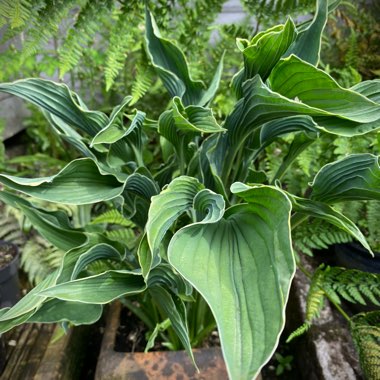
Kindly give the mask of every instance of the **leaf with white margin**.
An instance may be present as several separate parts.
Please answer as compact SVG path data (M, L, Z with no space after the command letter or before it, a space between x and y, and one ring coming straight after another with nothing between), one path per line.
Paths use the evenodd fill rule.
M53 202L78 205L98 202L112 199L121 194L124 188L124 184L120 182L114 175L108 174L102 174L97 164L91 159L85 158L72 161L57 174L49 177L35 178L23 178L2 174L0 176L0 183L13 189L39 199Z
M232 185L231 191L249 203L231 207L224 213L216 212L219 217L212 218L212 223L205 222L195 223L182 228L173 237L168 249L169 261L179 273L197 289L210 306L217 323L224 357L230 378L234 380L249 379L254 378L263 366L270 358L277 345L285 320L285 308L291 283L295 270L295 264L291 245L289 220L291 207L290 202L283 192L271 187L263 186L251 188L247 186Z
M154 257L158 252L160 244L166 232L178 218L181 215L192 208L194 196L204 187L198 180L192 177L182 176L175 179L159 194L151 198L151 205L149 209L148 220L146 226L147 240Z
M53 299L46 302L38 309L36 313L28 319L28 323L50 323L69 322L75 325L92 324L100 319L103 310L102 305L80 303L68 301L64 301L56 299Z
M96 111L90 111L83 107L83 103L79 101L79 97L68 88L65 84L52 82L48 80L35 78L30 78L16 81L11 83L6 83L0 84L0 91L14 95L29 101L42 109L59 118L69 125L74 127L93 136L108 123L108 118L104 113Z
M373 255L372 251L365 237L358 227L348 218L330 206L324 203L308 199L301 198L288 193L287 193L289 198L292 202L292 206L293 210L299 213L308 215L317 218L325 220L330 223L341 229L352 236L357 240Z
M328 203L333 203L354 200L380 200L380 174L379 157L371 154L352 154L340 160L328 164L321 168L315 177L311 185L312 189L311 198L315 200Z
M39 295L55 298L63 300L92 304L106 304L122 296L137 294L142 292L147 288L141 274L127 270L110 270L100 274L71 281L59 284L39 292Z

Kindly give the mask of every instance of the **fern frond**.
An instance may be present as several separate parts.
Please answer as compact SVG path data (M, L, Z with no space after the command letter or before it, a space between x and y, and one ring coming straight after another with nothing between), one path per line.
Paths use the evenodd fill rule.
M376 305L380 307L380 275L378 274L368 273L353 269L348 269L337 267L331 267L327 266L323 272L323 279L322 288L328 296L333 295L338 297L338 303L339 301L339 297L343 298L352 303L358 303L366 306L366 298Z
M311 325L311 324L306 322L304 323L290 334L286 341L286 343L288 343L292 341L294 339L302 335L308 331L310 329Z
M380 202L373 200L368 200L366 206L367 215L368 231L368 241L372 249L376 251L380 251L380 228L379 224L380 208Z
M124 243L127 247L130 250L134 248L136 243L136 237L133 230L128 228L124 228L126 229L118 229L107 231L106 230L106 235L109 239L120 242Z
M151 87L153 83L154 71L150 65L141 63L143 64L138 65L136 71L136 76L132 86L132 92L131 90L132 99L130 105L134 104L143 97L146 93Z
M13 243L17 245L22 245L25 240L24 234L22 232L19 224L16 218L12 215L7 215L5 210L2 210L2 216L0 220L0 240L5 240Z
M103 18L107 16L114 3L114 0L95 0L91 1L88 1L83 8L79 10L76 18L76 22L70 30L63 45L59 50L59 58L60 62L59 66L60 70L60 77L62 78L64 74L78 64L79 61L83 54L83 51L90 41L95 35Z
M120 212L115 209L111 209L113 210L109 210L98 216L91 221L91 224L115 224L126 227L132 227L134 226L133 222L132 222L124 217Z
M298 226L294 231L293 236L294 248L298 251L311 256L313 255L313 250L324 249L334 244L339 244L353 241L351 235L342 230L319 219L313 219L307 224L305 223Z
M31 4L30 1L24 0L2 0L0 3L0 27L1 27L8 23L12 29L24 26L30 15Z
M352 335L359 355L360 363L366 378L371 379L380 379L380 311L375 311L373 312L359 314L352 317L350 326Z
M127 51L131 52L134 50L138 36L134 36L135 31L139 31L138 27L139 23L143 21L142 17L143 11L142 7L137 8L137 4L131 3L123 4L121 8L115 10L114 15L117 19L113 24L110 32L109 45L106 54L106 60L104 72L105 76L106 88L107 92L112 86L116 77L123 68L127 57Z
M26 31L26 38L21 55L21 60L24 60L28 57L38 52L41 47L47 43L52 36L56 35L61 22L67 15L69 11L77 2L70 0L46 0L41 8L34 9L34 17L28 20L28 24L32 26Z
M35 284L38 283L60 265L64 252L56 248L41 237L37 235L35 235L29 239L21 251L21 266L27 274L30 282Z

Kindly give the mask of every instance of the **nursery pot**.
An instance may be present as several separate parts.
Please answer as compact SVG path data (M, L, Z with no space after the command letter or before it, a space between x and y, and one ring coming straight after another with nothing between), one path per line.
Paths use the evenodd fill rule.
M199 374L185 351L161 351L144 353L140 352L133 353L119 352L114 351L115 340L118 327L121 307L120 303L114 303L109 310L100 354L98 359L95 380L158 380L167 379L198 380L202 379L207 380L228 380L226 369L220 349L218 348L197 349L193 350L196 362L200 371Z
M20 297L19 281L18 277L19 255L18 247L11 243L4 241L0 241L0 308L9 307L13 306L17 302Z
M359 244L355 243L346 243L344 244L339 244L335 245L335 257L336 265L344 267L348 269L356 269L367 272L374 273L380 273L380 252L374 252L374 257L372 257L368 250L367 250Z

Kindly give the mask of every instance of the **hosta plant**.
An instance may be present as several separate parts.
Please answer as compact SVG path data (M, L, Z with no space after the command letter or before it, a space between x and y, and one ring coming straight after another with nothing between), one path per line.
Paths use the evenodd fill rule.
M0 91L20 97L40 107L58 135L77 149L84 157L69 163L54 176L32 179L0 174L4 188L0 195L1 200L22 210L44 237L66 253L59 269L50 275L13 307L0 311L0 331L4 332L22 323L41 322L69 322L74 325L92 323L99 319L104 305L116 299L147 293L167 318L185 349L191 354L187 312L191 303L205 301L214 315L228 372L231 379L253 379L275 351L285 320L285 309L296 264L291 241L291 230L312 215L345 230L369 249L367 242L355 224L333 208L333 203L361 199L380 199L380 170L377 157L367 153L352 155L322 167L310 185L310 198L300 198L289 193L280 180L295 158L324 132L351 137L380 127L379 82L364 82L350 89L343 89L327 74L318 68L321 35L328 13L327 0L319 0L313 20L297 28L290 17L285 24L276 26L247 40L237 40L245 65L232 82L238 100L225 121L217 122L211 107L222 70L222 59L208 85L191 77L184 54L171 42L161 36L152 16L146 12L146 45L149 58L173 100L157 120L149 119L143 111L130 109L128 96L109 115L88 109L80 98L64 85L38 79L28 79L0 85ZM49 211L33 204L33 198L61 204L102 206L109 214L102 214L81 228L75 228L65 211ZM270 178L254 169L266 147L279 136L293 135L293 141L276 175Z

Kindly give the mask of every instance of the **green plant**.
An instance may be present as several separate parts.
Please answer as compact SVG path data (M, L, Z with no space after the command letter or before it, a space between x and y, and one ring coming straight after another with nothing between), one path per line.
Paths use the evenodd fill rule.
M311 216L322 219L344 230L370 249L363 235L354 223L332 207L334 203L360 199L379 199L380 170L378 157L367 153L351 155L322 167L313 180L308 198L294 195L281 186L281 180L297 156L315 141L319 134L328 133L351 137L380 128L379 104L373 96L380 92L378 82L365 82L359 87L349 90L342 88L327 74L318 68L321 34L328 15L327 0L317 1L317 12L312 20L298 28L291 19L252 38L237 40L244 59L244 68L234 77L233 84L238 100L222 125L218 124L209 106L217 90L222 70L222 62L207 83L193 79L182 51L173 43L162 37L150 12L146 16L147 51L153 66L173 100L157 120L148 119L144 112L129 108L130 96L108 114L87 109L82 100L65 86L38 79L28 79L0 85L0 91L19 96L41 107L61 138L75 147L85 157L71 161L56 175L34 179L0 174L0 181L8 188L48 202L102 207L109 212L105 223L88 223L76 228L65 211L49 211L10 191L0 191L0 199L22 211L45 238L66 252L59 269L43 281L11 309L0 311L0 332L26 322L68 321L74 324L89 324L99 319L103 305L117 298L147 295L148 302L141 305L152 313L159 309L161 322L170 319L172 342L179 341L192 356L190 331L200 326L190 325L190 304L199 310L193 317L214 314L229 375L233 379L252 379L272 355L284 325L285 309L296 264L291 243L291 231ZM293 140L278 170L270 177L256 171L266 149L277 137L292 134ZM116 229L131 229L133 233L121 232L128 240L111 238L112 226L109 216L125 220ZM160 324L155 331L158 335L167 326Z
M291 371L292 367L292 365L291 364L294 359L295 358L291 355L289 355L285 356L285 357L278 353L277 354L276 352L275 357L278 363L275 374L278 376L282 375L285 371Z

